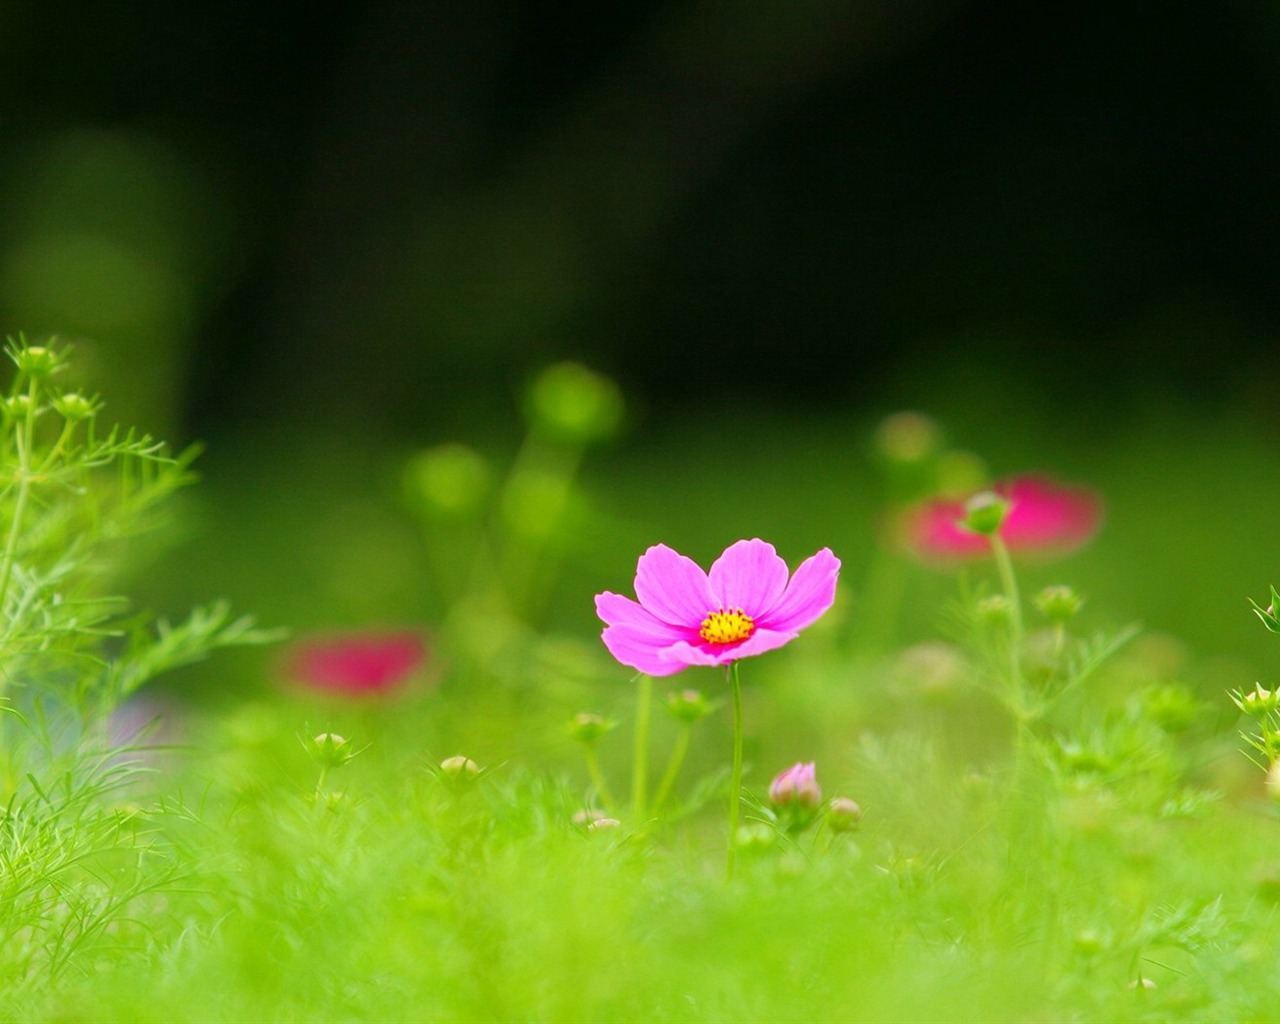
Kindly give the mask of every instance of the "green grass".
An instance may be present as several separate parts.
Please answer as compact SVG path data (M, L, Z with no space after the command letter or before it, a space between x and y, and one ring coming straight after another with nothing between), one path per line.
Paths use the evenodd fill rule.
M215 647L262 638L217 605L166 629L102 612L83 629L67 618L55 584L27 568L66 553L66 535L50 530L14 547L14 607L30 586L49 613L22 636L23 673L9 678L24 716L6 716L5 807L0 817L0 1019L30 1021L492 1021L1273 1020L1280 815L1238 732L1254 729L1226 695L1268 680L1280 648L1247 607L1271 582L1274 445L1243 421L1175 417L1133 421L1109 436L1046 425L1022 410L1018 424L957 419L954 439L981 446L996 476L1038 469L1099 488L1109 504L1105 530L1068 561L1020 567L1022 594L1068 582L1087 596L1066 650L1080 662L1135 621L1143 624L1075 688L1029 603L1015 691L1003 625L982 622L975 597L1001 585L989 564L949 574L876 554L885 487L868 457L872 423L703 412L648 426L584 462L525 446L516 463L572 482L562 522L544 536L529 526L513 488L487 522L436 521L405 501L401 470L410 454L294 434L208 454L205 484L185 500L191 532L153 563L131 562L136 596L166 612L212 596L297 630L394 624L428 627L433 645L428 669L401 692L369 700L338 699L283 685L282 657L253 646L190 665ZM724 872L732 721L722 674L696 668L656 684L647 786L656 787L680 728L659 706L669 687L699 686L718 707L696 726L670 802L656 817L631 814L637 687L600 645L591 595L629 589L638 553L661 540L707 564L729 541L767 536L791 563L828 544L845 562L836 607L787 648L744 662L747 829L732 878ZM812 759L826 797L853 797L865 813L854 831L778 829L765 799L774 773ZM573 816L601 803L568 722L585 710L618 722L596 748L620 825L588 831ZM166 749L110 738L106 717L124 691L146 682L142 697L164 698ZM321 774L310 737L339 732L358 756ZM59 509L98 491L41 492L42 522L87 522ZM458 597L431 575L443 552L473 588ZM471 782L441 774L441 760L461 753L485 769ZM514 565L527 603L496 599ZM476 558L459 543L472 526L490 547ZM0 521L25 538L9 490ZM498 466L505 446L479 437ZM100 564L82 592L98 599Z

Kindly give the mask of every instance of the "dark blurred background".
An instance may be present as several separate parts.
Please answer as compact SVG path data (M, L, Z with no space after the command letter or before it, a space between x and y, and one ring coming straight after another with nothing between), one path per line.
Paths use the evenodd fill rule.
M516 398L529 373L555 359L576 358L616 376L630 401L632 434L592 483L642 523L617 530L617 551L579 587L624 587L641 545L664 537L705 561L736 537L774 531L793 560L822 544L840 545L853 581L872 537L876 497L859 465L873 420L903 405L932 411L999 473L1044 468L1103 487L1111 504L1108 531L1081 570L1104 606L1217 642L1255 635L1244 598L1273 580L1277 415L1276 176L1280 137L1280 5L1249 3L747 0L612 3L444 0L421 2L167 4L0 0L0 330L71 338L114 417L179 441L209 442L203 548L188 548L167 582L227 593L272 621L356 621L430 614L420 597L412 527L387 515L397 459L421 444L519 432ZM767 464L766 476L731 478L731 469ZM588 601L581 600L577 629L595 628Z
M714 394L809 408L890 405L920 383L974 387L988 368L1023 395L1116 417L1173 392L1210 405L1250 403L1269 413L1280 290L1274 287L1276 158L1280 132L1280 7L1253 3L837 2L833 0L591 3L506 0L188 5L9 0L0 5L0 320L7 330L92 339L113 408L162 432L211 439L267 417L317 416L407 436L465 421L547 359L574 355L615 374L652 412Z

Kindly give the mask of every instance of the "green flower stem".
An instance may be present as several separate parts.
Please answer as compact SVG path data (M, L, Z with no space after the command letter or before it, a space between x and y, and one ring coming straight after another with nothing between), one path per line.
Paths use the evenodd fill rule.
M674 745L653 802L653 812L656 814L660 812L672 788L681 768L689 746L693 726L687 722L682 722Z
M882 652L891 645L906 588L906 563L892 551L887 540L881 540L874 547L865 576L858 607L862 610L853 627L853 636L859 652L874 655Z
M2 614L10 585L18 541L21 531L32 478L31 452L34 442L34 426L38 394L38 381L33 377L29 379L27 411L21 431L15 434L18 462L15 472L18 484L13 515L0 567L0 614Z
M652 695L652 677L642 674L639 678L638 686L632 771L632 798L633 814L638 825L644 821L647 813L648 751Z
M732 691L734 714L734 732L733 761L730 788L729 821L729 837L726 874L731 878L735 867L737 836L741 798L741 785L743 754L743 736L741 687L737 662L733 661L727 666L726 671Z
M606 809L612 811L616 806L616 802L605 780L599 765L594 746L590 744L583 744L583 751L588 773L599 797L604 804Z
M1032 728L1037 714L1022 671L1021 648L1025 634L1019 591L1008 548L997 533L990 536L995 561L1005 597L1009 605L1009 662L1008 701L1014 720L1014 742L1010 815L1011 853L1016 850L1023 856L1027 850L1034 850L1043 832L1043 807L1038 798L1037 781L1032 776L1032 756L1036 739Z
M1010 609L1009 646L1009 682L1017 713L1020 718L1027 714L1028 708L1021 668L1020 650L1024 636L1024 627L1019 592L1008 548L998 534L991 534L990 539L993 555L1000 578L1004 594Z
M548 540L561 523L569 505L585 449L584 445L552 444L535 428L530 431L512 463L499 497L499 515L510 514L509 505L521 484L530 479L541 479L548 487L545 498L552 498L557 510L554 522L545 523L546 532L517 534L507 529L507 545L503 553L500 585L516 614L524 618L536 612L545 596Z

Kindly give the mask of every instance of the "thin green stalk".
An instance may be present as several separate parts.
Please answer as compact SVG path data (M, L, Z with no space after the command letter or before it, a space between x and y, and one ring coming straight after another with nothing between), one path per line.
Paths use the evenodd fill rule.
M606 809L612 811L617 805L601 771L594 747L590 744L583 744L583 750L589 777Z
M1000 578L1004 594L1010 608L1009 647L1009 657L1010 685L1019 716L1025 715L1028 710L1024 682L1021 669L1020 651L1024 635L1024 629L1019 592L1008 548L998 534L991 534L990 539L993 555Z
M34 426L38 393L38 381L32 376L28 388L28 404L22 431L15 435L18 458L18 465L15 471L18 481L18 489L11 523L0 568L0 612L2 612L6 601L31 483L31 451L34 441Z
M531 480L538 480L548 489L542 496L544 500L553 499L559 508L558 517L562 515L569 502L585 449L583 445L557 446L549 442L536 427L531 429L509 470L499 498L499 515L509 514L509 505L521 485ZM527 618L539 610L535 606L543 596L539 591L541 574L545 576L545 559L548 538L559 522L544 524L549 532L545 535L512 533L509 529L502 560L500 585L516 615Z
M692 729L691 723L682 722L674 745L653 802L654 815L660 812L672 788L681 768L689 746Z
M729 837L726 873L728 878L732 878L735 868L737 837L740 810L743 751L743 723L741 689L738 667L736 661L729 663L726 669L732 692L734 719L733 761L730 788L729 823Z
M639 678L636 713L633 759L632 786L632 798L633 814L638 825L644 821L647 813L648 751L652 695L652 677L642 674Z
M907 581L904 561L888 549L888 542L879 542L873 549L869 565L866 571L858 606L861 610L853 628L854 641L859 652L872 655L879 654L891 644Z

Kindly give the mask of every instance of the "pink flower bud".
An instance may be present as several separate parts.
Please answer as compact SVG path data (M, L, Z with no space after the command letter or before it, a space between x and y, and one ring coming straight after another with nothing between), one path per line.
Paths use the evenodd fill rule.
M816 780L816 768L814 762L796 764L776 776L769 787L769 801L775 808L795 806L812 809L818 806L822 799L822 792Z

